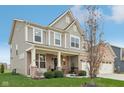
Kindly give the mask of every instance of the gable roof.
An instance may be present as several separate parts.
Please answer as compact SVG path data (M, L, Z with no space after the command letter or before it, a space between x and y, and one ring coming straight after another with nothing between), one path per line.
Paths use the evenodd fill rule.
M111 46L109 43L106 43L106 45L109 49L113 56L116 57L116 55Z
M75 18L73 15L72 11L70 9L66 11L59 16L49 24L50 27L54 25L56 23L68 13L70 14L73 19L73 20L66 28L62 29L66 31L65 32L71 27L74 25L72 24L76 24L76 25L78 28L79 33L82 35L84 35L84 32L80 26L80 24L78 20L76 19Z
M44 27L42 28L54 30L62 32L62 30L57 28L52 27L52 25L53 25L57 22L68 13L70 14L73 19L73 21L65 28L63 32L66 32L68 28L69 29L73 24L76 24L77 28L78 26L79 32L82 36L84 33L84 32L81 28L79 23L78 20L75 19L71 11L72 10L67 10L67 11L63 13L52 22L47 26L42 26L38 24L26 21L26 20L15 19L13 20L12 29L11 34L10 32L9 44L11 44L12 39L14 31L15 25L17 21L20 22L22 22L28 24L34 25L40 27Z
M16 22L16 20L13 20L12 27L9 39L9 42L7 43L11 44L11 42L13 35ZM21 21L21 20L20 19L20 21Z
M49 26L52 26L56 23L68 13L70 14L73 19L75 19L70 9L66 11L59 16L50 23Z
M61 31L63 30L52 27L48 26L43 26L36 23L31 22L24 20L18 19L14 19L12 25L12 27L9 39L8 44L11 44L12 38L13 36L16 23L16 22L20 22L30 25L35 26L41 28L52 30L58 31L59 32L63 32Z
M76 25L80 34L83 35L84 33L79 24L78 25L78 21L75 19L76 20L72 21L73 22L64 29L65 31L65 32L71 28L74 24Z

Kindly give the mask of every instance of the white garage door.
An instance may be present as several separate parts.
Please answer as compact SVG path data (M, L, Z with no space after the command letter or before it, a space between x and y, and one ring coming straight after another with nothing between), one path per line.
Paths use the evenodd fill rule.
M99 74L106 74L113 73L113 63L102 63L99 70Z
M113 73L113 65L114 67L113 63L102 63L99 70L99 74L109 74ZM85 62L82 62L82 70L85 70L87 72L87 76L88 74L89 64Z

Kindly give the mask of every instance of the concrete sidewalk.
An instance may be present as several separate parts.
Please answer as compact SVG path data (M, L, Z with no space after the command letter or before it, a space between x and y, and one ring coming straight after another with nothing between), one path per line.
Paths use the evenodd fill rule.
M118 80L124 80L124 74L99 74L98 77L106 78Z

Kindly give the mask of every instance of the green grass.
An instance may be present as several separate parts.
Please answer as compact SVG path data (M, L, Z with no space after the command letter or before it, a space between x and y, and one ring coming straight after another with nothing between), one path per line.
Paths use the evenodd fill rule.
M92 81L88 78L58 78L48 79L34 80L30 78L20 75L12 75L9 73L3 73L5 74L0 74L0 86L4 86L17 87L41 87L39 86L44 87L80 87L82 83L88 82ZM108 79L101 78L98 78L94 79L94 80L98 86L105 87L124 87L124 81L123 81Z

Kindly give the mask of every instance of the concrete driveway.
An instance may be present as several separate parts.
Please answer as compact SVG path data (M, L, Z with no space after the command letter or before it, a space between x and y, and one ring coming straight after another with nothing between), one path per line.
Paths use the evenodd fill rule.
M124 74L99 74L98 77L106 78L118 80L124 80Z

